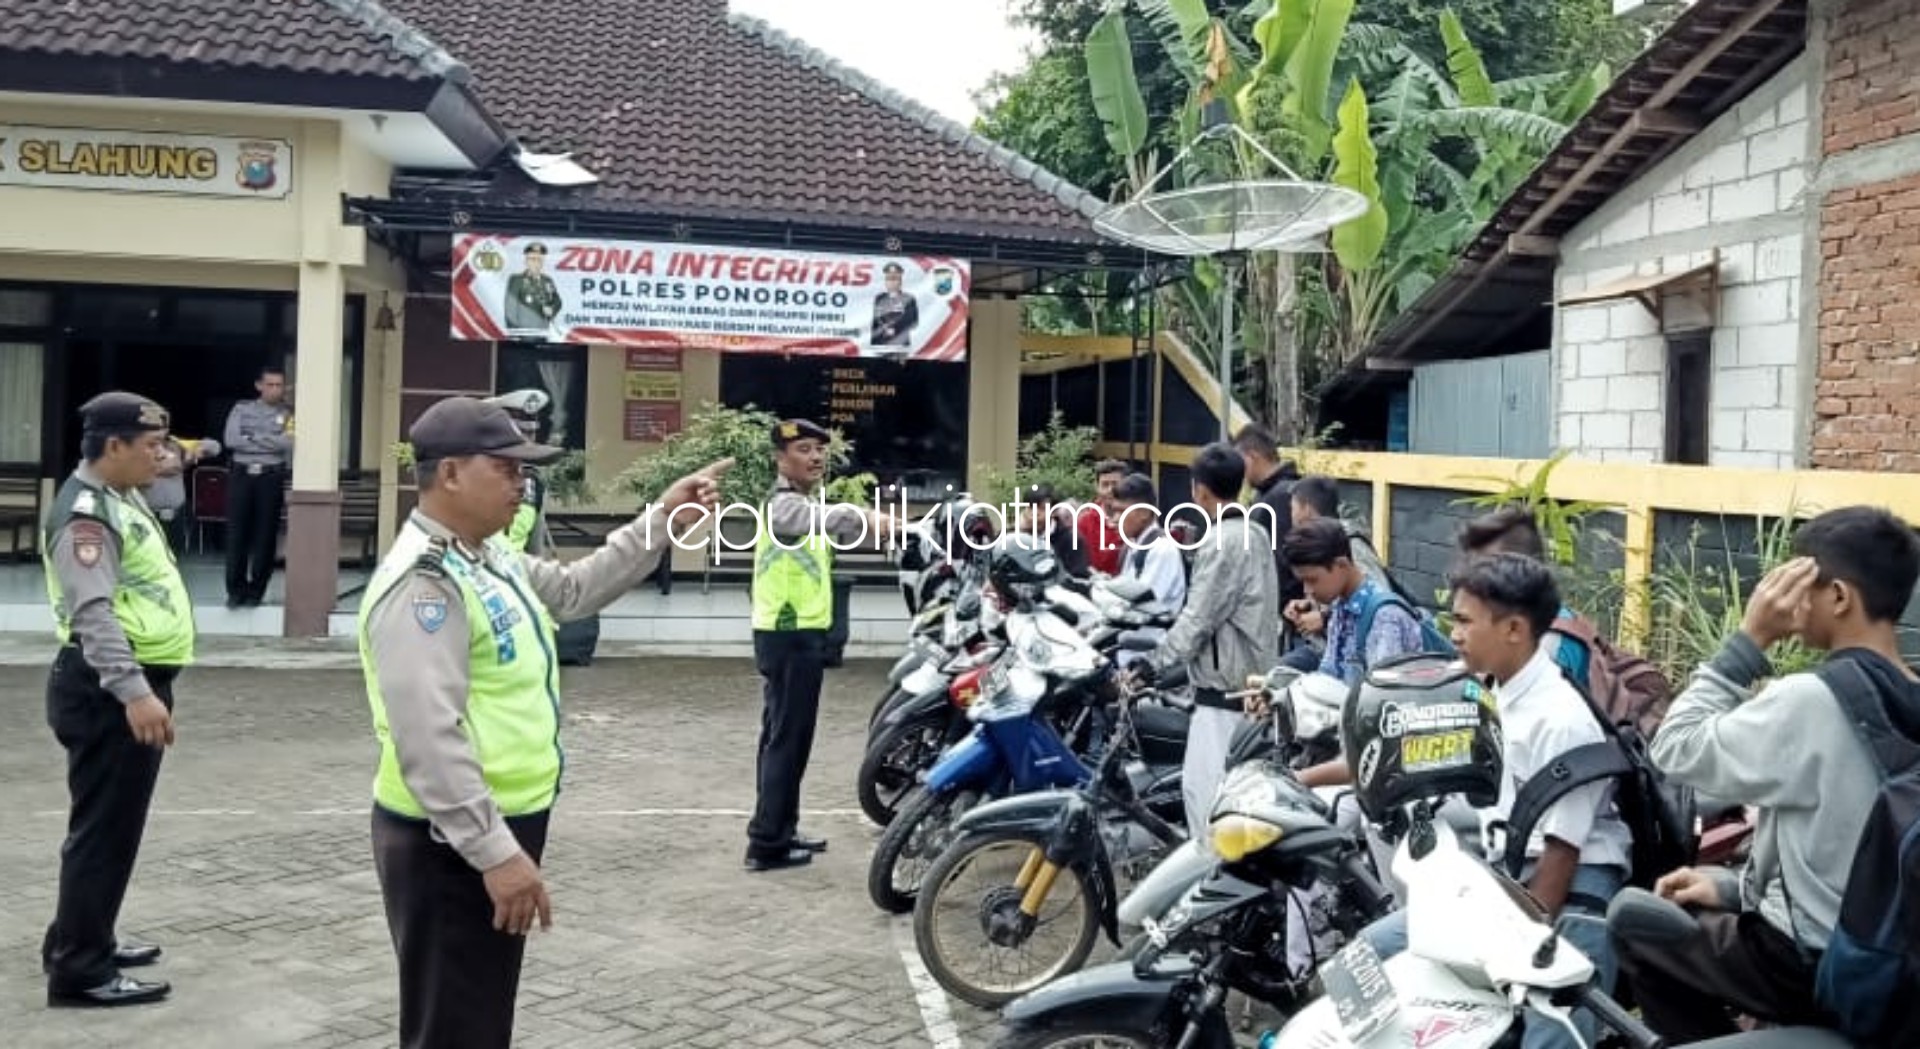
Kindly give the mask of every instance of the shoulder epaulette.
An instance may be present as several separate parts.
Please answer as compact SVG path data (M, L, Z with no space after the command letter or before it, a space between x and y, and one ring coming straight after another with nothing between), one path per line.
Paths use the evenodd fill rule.
M414 564L414 570L434 577L445 578L448 574L444 561L449 549L449 544L446 538L437 535L429 537L427 548L419 555Z

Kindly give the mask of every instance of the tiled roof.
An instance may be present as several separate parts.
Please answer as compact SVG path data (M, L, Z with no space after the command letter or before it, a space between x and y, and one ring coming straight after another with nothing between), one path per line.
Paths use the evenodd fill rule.
M447 46L473 69L472 88L491 114L536 152L570 152L603 181L581 195L580 206L658 214L1092 243L1091 218L1102 202L1070 184L756 20L728 14L723 0L391 0L392 11Z
M0 0L0 52L78 58L140 59L239 70L411 80L447 79L459 83L466 74L462 66L431 40L398 20L374 0Z

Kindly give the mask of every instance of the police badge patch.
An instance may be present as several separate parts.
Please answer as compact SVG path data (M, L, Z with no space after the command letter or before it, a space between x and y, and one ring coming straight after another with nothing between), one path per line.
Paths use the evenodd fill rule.
M104 526L94 521L81 520L71 523L70 534L74 558L82 567L91 568L98 564L103 553L106 537Z
M448 616L448 603L446 598L439 594L428 593L416 595L412 601L412 608L415 620L422 630L430 634L437 633L446 623Z

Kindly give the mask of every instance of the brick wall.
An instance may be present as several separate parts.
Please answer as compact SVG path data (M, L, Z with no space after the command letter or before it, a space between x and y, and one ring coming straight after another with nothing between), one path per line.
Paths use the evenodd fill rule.
M1819 297L1819 365L1814 387L1811 465L1824 468L1920 471L1920 400L1913 395L1920 378L1920 7L1909 0L1852 0L1835 13L1828 25L1828 55L1824 96L1823 145L1829 166L1846 164L1862 151L1906 150L1913 160L1898 166L1908 174L1835 190L1822 201Z
M1909 0L1852 0L1835 13L1829 24L1824 133L1825 153L1830 156L1920 132L1920 6Z

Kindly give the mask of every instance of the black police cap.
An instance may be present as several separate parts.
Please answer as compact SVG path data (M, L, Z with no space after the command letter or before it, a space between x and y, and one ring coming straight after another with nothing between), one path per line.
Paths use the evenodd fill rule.
M112 391L100 394L83 404L80 409L83 431L115 435L140 433L168 429L170 425L170 414L157 403L140 395L119 391Z
M563 449L536 443L528 439L503 407L469 397L449 397L429 407L411 427L409 433L415 460L419 462L479 455L536 463L548 462L564 454Z
M810 421L803 419L789 419L776 424L772 431L772 440L775 446L783 448L788 444L801 439L812 439L823 442L829 441L831 436L828 430Z

